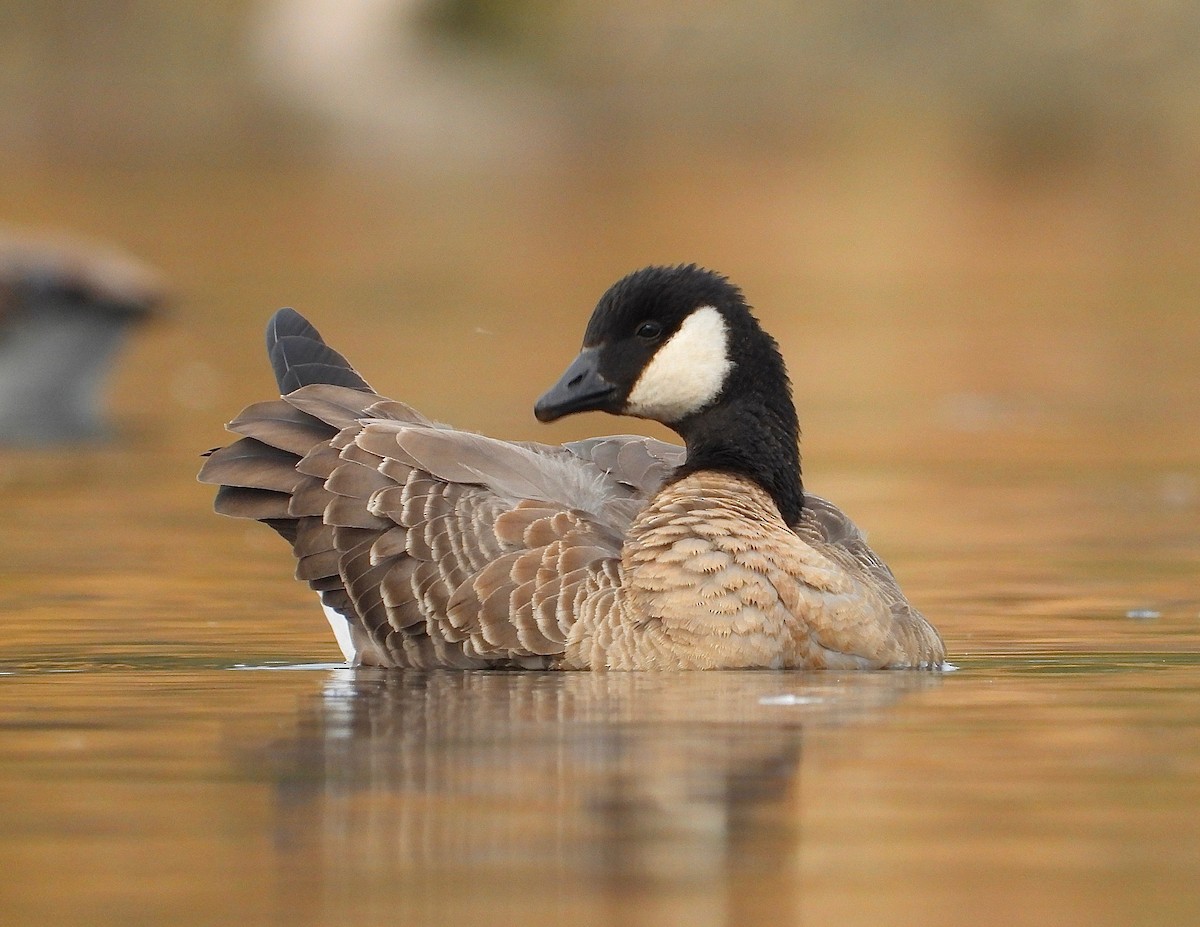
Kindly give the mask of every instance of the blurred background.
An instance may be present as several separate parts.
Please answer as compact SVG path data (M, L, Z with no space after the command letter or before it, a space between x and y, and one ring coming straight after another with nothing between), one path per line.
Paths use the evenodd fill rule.
M112 567L135 562L230 583L229 546L274 577L289 559L267 532L210 518L208 491L191 483L197 453L224 440L219 424L274 389L261 347L261 326L278 305L296 305L383 391L453 424L505 437L551 441L653 426L585 416L548 428L533 422L530 404L572 358L595 298L621 274L648 263L694 261L722 270L742 286L789 359L804 428L808 487L841 501L909 571L918 594L951 607L970 576L1003 585L1000 548L1013 554L1006 610L1073 569L1108 583L1113 554L1062 553L1072 539L1121 541L1120 518L1195 517L1200 491L1196 365L1200 336L1200 7L1170 0L1153 3L614 2L445 0L245 0L45 4L0 1L0 219L20 226L62 228L122 247L163 271L177 296L174 312L138 334L111 386L122 440L110 456L4 457L0 478L22 493L42 478L89 485L80 468L99 467L138 496L107 496L134 520ZM165 511L214 562L158 547ZM974 552L971 574L954 575L947 554Z
M534 334L546 348L545 378L567 354L598 291L626 270L654 261L697 260L737 279L777 329L796 324L788 345L805 406L819 412L825 355L857 341L833 393L870 387L874 404L940 391L950 418L988 411L991 401L1029 413L1043 392L1086 406L1112 377L1125 387L1101 399L1144 410L1161 365L1141 346L1106 336L1114 315L1137 313L1143 338L1195 319L1200 147L1200 11L1189 3L628 3L335 0L35 4L0 3L0 212L10 223L62 226L126 246L176 280L183 307L168 329L206 333L179 341L159 381L180 404L237 402L224 379L240 380L250 333L274 306L292 301L328 325L381 386L425 401L448 357L488 382ZM464 401L509 429L529 427L525 406L492 388ZM950 343L965 316L994 318L986 337L970 344Z

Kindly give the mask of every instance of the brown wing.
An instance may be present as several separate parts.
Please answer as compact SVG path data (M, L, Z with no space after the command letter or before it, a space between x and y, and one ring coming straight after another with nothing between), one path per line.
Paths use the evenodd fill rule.
M563 448L581 459L591 463L621 483L637 490L647 497L656 492L675 469L684 462L686 451L680 446L641 436L619 435L592 438L566 444Z
M200 474L201 481L219 484L217 511L265 521L293 543L298 575L320 593L323 603L348 617L362 662L417 667L548 666L564 651L577 600L605 562L617 557L630 522L667 471L660 442L630 437L588 443L584 448L509 443L437 426L406 406L357 389L312 384L276 401L250 406L229 428L247 437L211 454Z
M909 603L891 570L870 547L860 529L834 504L822 498L806 493L801 519L793 528L799 536L842 567L848 575L860 577L878 594L891 615L892 623L887 632L900 643L903 652L918 655L915 662L927 666L939 664L944 658L944 647L938 634L919 611ZM825 641L826 645L839 649L835 641Z
M868 545L861 531L850 518L833 503L807 492L799 524L793 528L805 540L817 542L824 549L829 548L844 562L853 565L854 570L870 574L873 582L881 587L894 589L896 595L903 599L902 594L891 570Z

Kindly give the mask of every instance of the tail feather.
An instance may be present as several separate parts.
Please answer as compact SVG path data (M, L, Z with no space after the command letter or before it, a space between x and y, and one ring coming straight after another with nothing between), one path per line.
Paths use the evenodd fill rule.
M214 509L221 514L263 521L288 541L299 563L297 574L317 592L348 660L383 661L373 654L377 646L360 627L357 608L339 572L334 527L324 524L323 513L336 497L325 489L327 463L337 464L339 451L332 443L340 430L367 416L424 422L417 413L400 403L383 400L338 352L326 346L317 330L293 309L280 309L269 322L266 335L267 350L283 398L249 405L228 427L243 437L228 446L208 452L199 476L201 482L218 485Z
M343 356L325 343L317 329L294 309L282 308L275 313L268 323L266 333L266 347L281 395L286 395L304 386L315 384L337 385L367 392L375 392Z

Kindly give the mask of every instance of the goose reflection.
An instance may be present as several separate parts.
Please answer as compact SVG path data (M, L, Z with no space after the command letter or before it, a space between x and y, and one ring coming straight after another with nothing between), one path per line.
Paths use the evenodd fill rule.
M806 729L858 722L879 712L909 691L940 684L937 675L901 673L806 674L765 672L557 674L501 672L402 673L344 669L331 671L321 697L306 707L296 736L273 746L270 764L279 789L277 842L289 898L304 910L389 919L396 923L461 923L545 917L577 923L765 923L799 903L793 874L800 843L801 740Z

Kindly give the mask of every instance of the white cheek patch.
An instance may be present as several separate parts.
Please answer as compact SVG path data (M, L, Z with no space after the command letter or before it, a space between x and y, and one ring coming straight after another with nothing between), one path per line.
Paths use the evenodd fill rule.
M677 421L703 408L714 400L721 391L732 365L728 355L728 330L724 319L718 310L710 306L702 306L688 316L673 336L659 349L636 382L629 395L624 411L628 414L668 423Z

